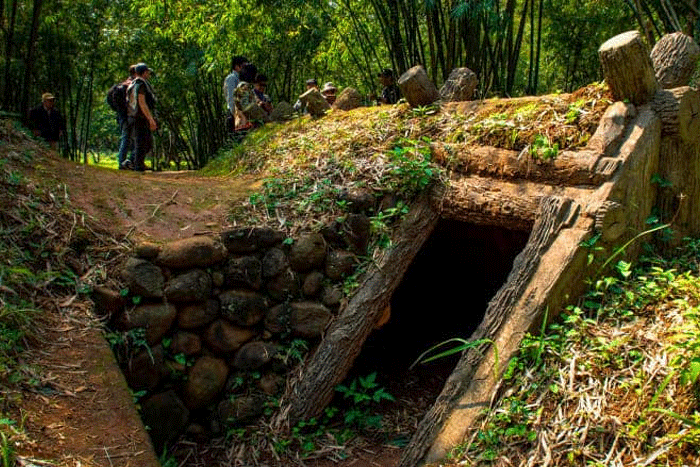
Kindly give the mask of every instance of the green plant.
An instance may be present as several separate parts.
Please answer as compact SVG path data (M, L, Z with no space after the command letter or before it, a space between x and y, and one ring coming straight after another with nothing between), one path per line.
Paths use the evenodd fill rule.
M557 157L559 150L559 144L557 143L552 144L547 136L538 134L531 145L529 151L532 157L538 159L545 161L551 160Z
M336 386L336 391L342 395L347 400L351 403L349 409L345 411L344 418L344 423L356 426L361 429L370 428L379 428L381 425L381 415L377 415L372 413L374 405L381 403L382 400L394 401L394 397L390 394L376 382L377 373L374 372L364 377L359 377L351 381L349 385L340 385Z

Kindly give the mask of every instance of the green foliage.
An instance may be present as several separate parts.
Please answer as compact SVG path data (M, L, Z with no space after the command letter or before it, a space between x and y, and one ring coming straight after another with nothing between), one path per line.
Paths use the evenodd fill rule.
M554 159L558 155L559 149L558 143L551 144L550 140L544 135L539 134L535 136L535 138L529 150L532 157L544 161L549 161Z
M339 385L335 388L338 393L342 394L343 398L349 401L351 405L345 412L344 417L345 424L352 425L360 429L373 428L380 428L381 424L381 416L372 413L374 406L384 400L394 401L394 398L381 387L376 381L377 373L375 372L363 377L359 377L351 381L349 385Z

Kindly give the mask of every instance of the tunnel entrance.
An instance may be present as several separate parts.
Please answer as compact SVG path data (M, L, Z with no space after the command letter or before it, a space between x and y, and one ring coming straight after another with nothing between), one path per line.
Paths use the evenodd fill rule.
M391 298L391 316L385 326L371 333L347 378L352 378L378 372L377 381L396 398L396 404L409 405L421 413L415 415L419 421L440 392L458 359L459 354L408 369L420 354L435 344L456 337L467 339L482 321L489 301L505 282L512 268L514 259L527 243L529 232L508 230L502 227L477 225L453 220L440 220L433 232L414 259Z

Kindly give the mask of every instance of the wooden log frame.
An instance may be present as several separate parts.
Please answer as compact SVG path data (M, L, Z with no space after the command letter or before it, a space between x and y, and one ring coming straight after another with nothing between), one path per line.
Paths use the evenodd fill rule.
M677 135L684 141L694 143L700 136L700 94L697 89L686 86L676 88L660 90L656 93L652 102L653 109L658 113L663 125L662 130L665 135Z
M605 42L599 49L599 57L607 84L616 99L623 101L628 100L636 105L641 105L649 101L654 95L658 87L648 47L642 40L640 33L636 31L628 31L612 38Z
M439 213L431 207L427 194L415 203L412 209L404 220L393 244L385 256L366 276L358 291L351 299L347 306L332 323L318 347L297 378L289 385L281 404L283 408L280 412L289 414L289 420L293 425L296 421L314 417L320 414L333 397L335 386L340 383L352 366L365 341L386 308L396 287L401 283L404 274L439 220Z
M697 67L698 58L700 58L700 46L689 36L681 32L672 33L664 35L656 44L653 48L650 55L655 71L656 78L660 86L665 89L674 88L688 85Z

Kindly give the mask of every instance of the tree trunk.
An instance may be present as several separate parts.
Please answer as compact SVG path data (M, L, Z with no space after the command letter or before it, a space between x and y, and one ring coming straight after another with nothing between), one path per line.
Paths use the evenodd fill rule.
M599 48L599 56L606 82L617 100L628 100L636 105L642 105L652 99L658 87L648 49L637 31L629 31L611 38Z
M656 94L652 104L653 109L657 112L662 122L662 132L666 135L678 135L683 141L691 143L696 141L700 136L700 102L700 93L694 88L684 86L679 88L661 90Z
M697 67L698 58L700 58L700 46L690 37L680 32L664 35L659 42L652 48L651 56L656 78L660 86L665 89L675 88L688 85Z
M20 110L25 115L29 108L29 92L31 88L32 79L34 67L34 56L40 20L41 10L43 4L43 0L34 0L34 4L29 38L27 46L27 52L25 66L25 72L23 86L21 92Z

